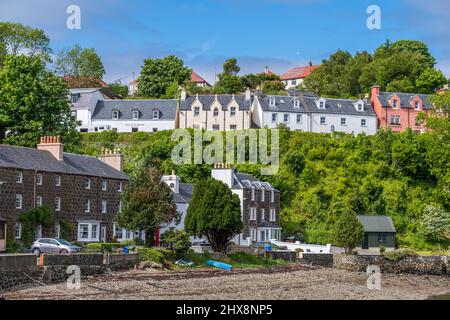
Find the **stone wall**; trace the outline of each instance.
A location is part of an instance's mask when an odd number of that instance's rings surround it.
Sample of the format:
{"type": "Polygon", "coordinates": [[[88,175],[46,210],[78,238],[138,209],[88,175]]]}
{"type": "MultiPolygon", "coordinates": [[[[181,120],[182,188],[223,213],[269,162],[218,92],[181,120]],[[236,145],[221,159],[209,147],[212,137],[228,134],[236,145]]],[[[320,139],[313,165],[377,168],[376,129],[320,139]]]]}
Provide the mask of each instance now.
{"type": "Polygon", "coordinates": [[[90,254],[45,254],[41,255],[40,260],[40,266],[66,266],[75,265],[79,266],[92,265],[102,265],[104,262],[104,254],[100,253],[94,253],[90,254]]]}
{"type": "Polygon", "coordinates": [[[320,266],[332,268],[333,266],[333,254],[321,253],[308,253],[304,252],[302,253],[301,253],[299,258],[299,262],[314,266],[320,266]]]}
{"type": "Polygon", "coordinates": [[[270,251],[269,253],[269,257],[271,257],[273,259],[279,259],[291,262],[296,262],[297,260],[297,253],[296,251],[284,250],[278,250],[276,251],[270,251]]]}
{"type": "Polygon", "coordinates": [[[334,255],[334,267],[351,271],[366,272],[368,265],[375,265],[381,268],[381,272],[390,273],[407,273],[416,274],[439,275],[449,275],[448,258],[443,259],[443,257],[437,256],[406,256],[396,261],[392,261],[382,256],[345,255],[334,255]]]}

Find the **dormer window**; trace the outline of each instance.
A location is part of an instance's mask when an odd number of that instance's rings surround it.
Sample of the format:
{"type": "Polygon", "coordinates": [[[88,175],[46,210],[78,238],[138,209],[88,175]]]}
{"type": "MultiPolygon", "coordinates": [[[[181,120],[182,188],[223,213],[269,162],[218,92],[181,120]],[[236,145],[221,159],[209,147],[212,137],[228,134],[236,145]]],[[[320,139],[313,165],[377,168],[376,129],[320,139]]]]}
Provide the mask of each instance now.
{"type": "Polygon", "coordinates": [[[394,109],[398,109],[398,100],[393,100],[393,107],[394,109]]]}
{"type": "Polygon", "coordinates": [[[299,108],[300,106],[300,101],[298,99],[294,99],[294,106],[295,108],[299,108]]]}
{"type": "Polygon", "coordinates": [[[138,110],[133,110],[132,113],[132,120],[139,120],[140,116],[140,111],[138,110]]]}
{"type": "Polygon", "coordinates": [[[200,108],[198,107],[194,107],[194,115],[195,117],[199,116],[200,112],[200,108]]]}
{"type": "Polygon", "coordinates": [[[75,103],[77,102],[79,98],[79,94],[72,94],[71,97],[71,103],[75,103]]]}
{"type": "Polygon", "coordinates": [[[269,101],[269,106],[271,107],[275,107],[276,103],[275,98],[270,98],[269,101]]]}
{"type": "Polygon", "coordinates": [[[153,110],[153,119],[155,120],[159,119],[160,115],[160,112],[157,110],[153,110]]]}
{"type": "Polygon", "coordinates": [[[112,119],[114,120],[118,120],[120,116],[120,112],[117,110],[113,110],[112,113],[112,119]]]}
{"type": "Polygon", "coordinates": [[[320,98],[320,99],[316,101],[317,107],[320,109],[325,109],[326,107],[326,100],[324,98],[320,98]]]}
{"type": "Polygon", "coordinates": [[[419,101],[415,101],[414,106],[415,110],[419,111],[420,109],[420,105],[419,101]]]}
{"type": "Polygon", "coordinates": [[[214,117],[218,117],[219,113],[218,108],[215,108],[213,112],[214,117]]]}
{"type": "Polygon", "coordinates": [[[236,107],[231,107],[230,110],[230,115],[231,117],[235,117],[236,113],[236,107]]]}
{"type": "Polygon", "coordinates": [[[363,112],[364,110],[364,105],[363,101],[360,100],[358,101],[354,104],[357,111],[359,112],[363,112]]]}

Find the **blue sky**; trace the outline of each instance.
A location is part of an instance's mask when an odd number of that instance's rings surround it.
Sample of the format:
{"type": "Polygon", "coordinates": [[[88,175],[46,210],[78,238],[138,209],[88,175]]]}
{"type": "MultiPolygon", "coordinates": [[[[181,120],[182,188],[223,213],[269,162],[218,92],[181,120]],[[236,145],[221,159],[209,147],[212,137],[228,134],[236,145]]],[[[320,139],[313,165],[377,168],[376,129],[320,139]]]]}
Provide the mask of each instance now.
{"type": "Polygon", "coordinates": [[[365,50],[372,51],[386,40],[413,39],[426,41],[438,61],[438,67],[450,77],[450,1],[444,0],[293,0],[89,0],[0,0],[0,20],[19,22],[45,30],[51,38],[51,45],[55,52],[62,48],[78,43],[84,47],[92,47],[102,56],[107,73],[106,80],[111,81],[118,79],[128,83],[134,71],[137,75],[146,57],[160,57],[170,54],[174,54],[184,59],[186,64],[210,81],[214,81],[215,72],[220,72],[223,61],[229,57],[237,57],[243,73],[262,71],[267,64],[274,72],[282,73],[293,67],[311,62],[318,63],[339,48],[353,52],[365,50]],[[81,9],[81,30],[67,30],[66,25],[66,7],[76,3],[81,9]],[[381,8],[382,30],[370,30],[366,27],[367,7],[374,4],[381,8]]]}

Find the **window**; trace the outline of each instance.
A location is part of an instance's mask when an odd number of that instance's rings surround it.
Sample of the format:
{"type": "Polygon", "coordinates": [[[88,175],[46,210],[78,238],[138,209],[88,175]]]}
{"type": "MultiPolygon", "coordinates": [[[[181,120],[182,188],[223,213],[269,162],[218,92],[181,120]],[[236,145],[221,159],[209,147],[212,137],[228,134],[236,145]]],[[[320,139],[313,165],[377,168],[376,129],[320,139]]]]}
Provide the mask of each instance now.
{"type": "Polygon", "coordinates": [[[112,110],[112,119],[114,120],[118,120],[120,115],[120,112],[118,110],[114,110],[113,112],[112,110]]]}
{"type": "Polygon", "coordinates": [[[289,114],[284,114],[283,119],[285,123],[288,123],[289,121],[289,114]]]}
{"type": "Polygon", "coordinates": [[[61,235],[61,227],[59,223],[55,224],[55,237],[56,239],[60,239],[61,235]]]}
{"type": "Polygon", "coordinates": [[[78,111],[75,110],[71,111],[71,114],[72,118],[76,119],[77,117],[77,112],[78,111]]]}
{"type": "Polygon", "coordinates": [[[123,183],[122,182],[118,182],[118,187],[117,191],[119,192],[123,192],[123,183]]]}
{"type": "Polygon", "coordinates": [[[123,229],[116,224],[115,225],[115,237],[119,238],[117,239],[122,239],[123,237],[123,229]]]}
{"type": "Polygon", "coordinates": [[[276,113],[272,113],[272,123],[276,123],[277,121],[277,114],[276,113]]]}
{"type": "Polygon", "coordinates": [[[358,103],[357,106],[357,110],[360,112],[364,111],[364,105],[362,103],[358,103]]]}
{"type": "Polygon", "coordinates": [[[347,119],[345,118],[341,118],[341,126],[347,126],[347,119]]]}
{"type": "Polygon", "coordinates": [[[326,117],[320,117],[320,123],[321,125],[325,125],[326,123],[326,117]]]}
{"type": "Polygon", "coordinates": [[[361,126],[363,127],[367,127],[367,120],[365,119],[361,119],[361,126]]]}
{"type": "Polygon", "coordinates": [[[153,119],[155,120],[159,119],[160,112],[158,110],[154,110],[153,113],[153,119]]]}
{"type": "Polygon", "coordinates": [[[271,202],[274,203],[275,201],[275,191],[273,188],[271,191],[271,202]]]}
{"type": "Polygon", "coordinates": [[[119,207],[118,212],[121,213],[123,209],[123,203],[120,199],[119,203],[119,207]]]}
{"type": "Polygon", "coordinates": [[[15,226],[15,239],[21,239],[21,235],[22,227],[21,223],[16,223],[15,226]]]}
{"type": "Polygon", "coordinates": [[[101,212],[102,214],[106,214],[107,212],[107,202],[106,200],[102,200],[101,203],[101,212]]]}
{"type": "Polygon", "coordinates": [[[400,116],[394,115],[393,114],[390,118],[390,124],[393,125],[400,125],[400,116]]]}
{"type": "Polygon", "coordinates": [[[251,192],[251,201],[255,201],[255,189],[256,188],[252,187],[251,192]]]}
{"type": "Polygon", "coordinates": [[[420,126],[421,125],[421,121],[420,121],[419,117],[415,117],[415,126],[420,126]]]}
{"type": "Polygon", "coordinates": [[[378,233],[378,242],[383,243],[387,242],[386,241],[386,233],[378,233]]]}
{"type": "Polygon", "coordinates": [[[265,209],[263,208],[260,209],[261,217],[261,221],[264,221],[265,219],[265,209]]]}
{"type": "Polygon", "coordinates": [[[231,107],[230,110],[230,115],[231,117],[235,117],[236,113],[236,107],[231,107]]]}
{"type": "Polygon", "coordinates": [[[235,125],[230,125],[230,130],[236,130],[237,128],[237,126],[235,125]]]}
{"type": "Polygon", "coordinates": [[[275,99],[274,98],[270,98],[269,101],[269,106],[271,107],[275,107],[276,103],[275,99]]]}
{"type": "Polygon", "coordinates": [[[420,105],[419,101],[415,101],[414,105],[415,109],[415,110],[419,111],[420,109],[420,105]]]}
{"type": "Polygon", "coordinates": [[[261,202],[264,202],[265,200],[265,190],[263,190],[265,189],[261,190],[261,202]]]}
{"type": "Polygon", "coordinates": [[[257,240],[256,238],[257,234],[256,229],[252,228],[250,228],[250,238],[252,241],[256,241],[257,240]]]}
{"type": "Polygon", "coordinates": [[[87,222],[83,223],[79,223],[78,226],[78,241],[85,242],[95,242],[99,241],[99,224],[97,223],[92,223],[87,222]]]}
{"type": "Polygon", "coordinates": [[[89,178],[85,180],[85,189],[90,189],[91,187],[91,181],[89,178]]]}
{"type": "Polygon", "coordinates": [[[107,181],[106,180],[102,180],[101,182],[102,190],[105,191],[107,190],[107,181]]]}
{"type": "Polygon", "coordinates": [[[298,99],[294,99],[294,106],[295,108],[299,108],[300,106],[300,101],[298,99]]]}
{"type": "Polygon", "coordinates": [[[296,120],[297,124],[302,124],[303,120],[302,118],[302,114],[297,114],[296,116],[296,120]]]}
{"type": "Polygon", "coordinates": [[[23,173],[21,172],[16,172],[16,176],[15,179],[16,183],[17,183],[21,184],[23,181],[23,173]]]}
{"type": "Polygon", "coordinates": [[[71,97],[71,103],[76,103],[78,101],[79,97],[79,95],[77,94],[72,94],[71,97]]]}
{"type": "Polygon", "coordinates": [[[138,110],[133,110],[132,113],[132,120],[139,120],[140,116],[140,111],[138,110]]]}
{"type": "Polygon", "coordinates": [[[194,115],[195,117],[199,116],[200,110],[200,108],[198,107],[194,107],[194,115]]]}
{"type": "Polygon", "coordinates": [[[156,133],[158,130],[158,128],[153,128],[152,131],[154,133],[156,133]]]}
{"type": "Polygon", "coordinates": [[[90,199],[87,199],[85,202],[85,213],[90,213],[91,209],[91,203],[90,199]]]}
{"type": "Polygon", "coordinates": [[[139,128],[135,127],[133,127],[132,130],[133,134],[134,133],[139,131],[139,128]]]}
{"type": "Polygon", "coordinates": [[[220,129],[220,125],[213,125],[213,131],[219,131],[220,129]]]}
{"type": "Polygon", "coordinates": [[[55,210],[56,212],[60,212],[61,210],[61,199],[60,197],[56,197],[55,200],[55,210]]]}
{"type": "Polygon", "coordinates": [[[20,194],[16,194],[16,199],[15,201],[16,209],[22,209],[22,195],[20,194]]]}
{"type": "Polygon", "coordinates": [[[249,220],[252,221],[256,221],[256,208],[249,208],[249,220]]]}
{"type": "Polygon", "coordinates": [[[393,107],[394,109],[398,109],[398,100],[393,100],[393,107]]]}
{"type": "Polygon", "coordinates": [[[36,184],[40,186],[43,184],[43,175],[41,174],[37,174],[36,177],[36,184]]]}
{"type": "Polygon", "coordinates": [[[215,108],[213,112],[213,116],[216,117],[220,114],[219,113],[218,108],[215,108]]]}
{"type": "Polygon", "coordinates": [[[325,107],[325,101],[320,101],[319,107],[322,109],[326,108],[325,107]]]}
{"type": "Polygon", "coordinates": [[[61,176],[57,175],[59,176],[55,176],[55,186],[59,187],[60,185],[61,187],[61,176]]]}
{"type": "Polygon", "coordinates": [[[36,199],[36,206],[37,208],[42,207],[43,203],[43,199],[42,196],[37,196],[36,199]]]}
{"type": "Polygon", "coordinates": [[[79,239],[85,239],[85,240],[89,239],[89,224],[80,224],[79,227],[79,239]]]}
{"type": "Polygon", "coordinates": [[[297,85],[297,80],[295,79],[291,81],[292,85],[295,86],[297,85]]]}
{"type": "Polygon", "coordinates": [[[276,220],[276,210],[274,209],[270,209],[270,220],[271,222],[275,222],[276,220]]]}

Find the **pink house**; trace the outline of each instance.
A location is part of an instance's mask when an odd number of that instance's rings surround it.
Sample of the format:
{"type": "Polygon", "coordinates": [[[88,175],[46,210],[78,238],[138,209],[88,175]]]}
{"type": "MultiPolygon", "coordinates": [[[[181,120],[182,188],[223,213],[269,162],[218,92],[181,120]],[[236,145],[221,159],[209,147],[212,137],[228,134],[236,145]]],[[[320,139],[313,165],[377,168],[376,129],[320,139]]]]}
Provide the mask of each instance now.
{"type": "Polygon", "coordinates": [[[380,86],[373,86],[371,90],[371,103],[378,119],[378,127],[383,128],[390,127],[395,132],[401,132],[409,128],[417,132],[423,132],[425,129],[425,125],[419,119],[419,114],[423,112],[428,114],[432,108],[432,104],[428,102],[429,95],[423,94],[406,93],[380,92],[380,86]]]}

